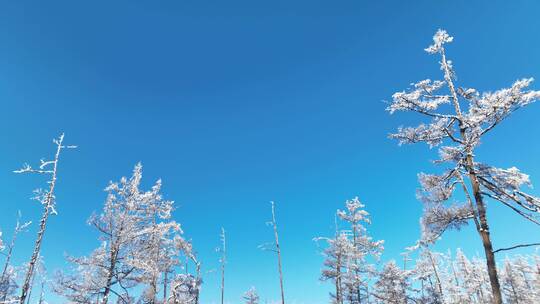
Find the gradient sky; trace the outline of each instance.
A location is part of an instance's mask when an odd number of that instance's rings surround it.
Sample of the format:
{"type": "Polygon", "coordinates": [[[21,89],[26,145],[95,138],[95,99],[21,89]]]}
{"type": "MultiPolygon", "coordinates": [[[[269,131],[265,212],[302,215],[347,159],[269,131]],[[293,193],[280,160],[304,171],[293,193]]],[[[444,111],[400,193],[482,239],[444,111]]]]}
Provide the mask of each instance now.
{"type": "MultiPolygon", "coordinates": [[[[29,199],[32,189],[41,185],[39,178],[12,174],[22,162],[36,162],[53,154],[52,138],[65,131],[66,141],[80,147],[61,156],[57,194],[59,215],[51,218],[42,252],[50,272],[65,266],[64,254],[85,255],[98,245],[95,232],[84,223],[93,211],[99,211],[106,196],[103,190],[108,182],[129,174],[138,161],[143,162],[145,188],[162,177],[165,197],[177,202],[176,218],[193,241],[207,272],[218,266],[219,227],[227,229],[229,249],[226,296],[229,303],[239,303],[241,294],[252,285],[259,289],[262,299],[278,299],[278,281],[274,255],[256,249],[259,244],[272,240],[272,231],[264,224],[270,217],[270,200],[276,200],[282,243],[286,297],[293,303],[327,303],[330,286],[318,281],[322,260],[313,237],[332,234],[334,213],[346,200],[358,195],[372,215],[371,235],[387,242],[383,260],[400,259],[399,253],[417,239],[422,206],[415,198],[418,171],[438,172],[430,162],[437,154],[423,145],[400,147],[386,136],[399,125],[418,122],[411,115],[387,115],[383,101],[412,82],[426,78],[441,78],[436,58],[424,52],[437,28],[445,28],[456,38],[447,51],[457,70],[458,84],[487,91],[504,87],[521,77],[540,77],[540,3],[536,1],[342,1],[1,1],[0,6],[0,198],[0,228],[9,236],[18,209],[26,220],[39,221],[40,207],[29,199]]],[[[478,152],[479,159],[501,167],[517,166],[540,184],[540,159],[539,126],[540,104],[535,104],[517,113],[486,138],[478,152]]],[[[489,213],[495,248],[538,239],[539,230],[491,202],[489,213]]],[[[448,233],[436,247],[440,250],[461,247],[469,254],[481,253],[477,235],[468,227],[459,233],[448,233]]],[[[28,259],[37,224],[22,236],[15,250],[17,264],[28,259]]],[[[213,303],[218,300],[218,274],[206,274],[202,302],[213,303]]]]}

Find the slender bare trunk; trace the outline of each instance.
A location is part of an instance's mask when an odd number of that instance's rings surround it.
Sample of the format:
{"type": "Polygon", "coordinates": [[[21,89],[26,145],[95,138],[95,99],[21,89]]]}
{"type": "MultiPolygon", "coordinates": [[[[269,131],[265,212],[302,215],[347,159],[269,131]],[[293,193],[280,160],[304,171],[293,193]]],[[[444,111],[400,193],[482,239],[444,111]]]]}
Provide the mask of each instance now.
{"type": "Polygon", "coordinates": [[[226,254],[226,236],[225,231],[222,227],[221,238],[222,243],[222,247],[221,266],[221,304],[224,304],[224,299],[225,279],[225,274],[226,254]]]}
{"type": "Polygon", "coordinates": [[[285,302],[284,294],[283,279],[282,266],[281,255],[281,251],[279,241],[278,231],[277,224],[275,216],[275,206],[274,202],[271,203],[272,207],[272,223],[274,232],[275,240],[276,250],[278,261],[278,267],[280,283],[281,299],[281,303],[284,304],[285,302]]]}
{"type": "Polygon", "coordinates": [[[441,296],[441,300],[444,304],[443,298],[444,300],[444,297],[441,280],[437,270],[436,264],[430,251],[428,251],[428,255],[430,259],[431,265],[434,272],[437,283],[438,290],[439,294],[441,296]]]}
{"type": "Polygon", "coordinates": [[[36,273],[34,273],[31,280],[30,287],[28,292],[27,303],[25,304],[30,304],[31,297],[32,295],[32,291],[34,284],[36,273]]]}
{"type": "Polygon", "coordinates": [[[44,212],[40,221],[40,227],[35,244],[33,253],[30,261],[28,266],[28,270],[21,290],[21,296],[19,300],[19,304],[24,304],[29,292],[31,280],[33,275],[36,262],[40,252],[42,242],[46,227],[47,220],[49,216],[50,212],[50,207],[45,204],[44,212]]]}
{"type": "Polygon", "coordinates": [[[199,304],[199,299],[200,287],[199,285],[201,281],[201,266],[199,262],[196,262],[196,287],[195,304],[199,304]]]}
{"type": "Polygon", "coordinates": [[[19,301],[20,304],[24,304],[29,292],[31,280],[34,272],[35,265],[39,256],[44,234],[45,233],[47,221],[54,204],[54,194],[57,178],[57,167],[61,149],[65,147],[62,146],[64,135],[62,134],[57,141],[57,150],[53,161],[52,176],[50,182],[50,187],[44,202],[44,211],[40,221],[40,225],[32,256],[28,265],[28,269],[21,290],[21,295],[19,301]]]}
{"type": "Polygon", "coordinates": [[[42,281],[41,284],[40,298],[39,299],[38,304],[40,304],[44,303],[44,289],[45,281],[42,281]]]}

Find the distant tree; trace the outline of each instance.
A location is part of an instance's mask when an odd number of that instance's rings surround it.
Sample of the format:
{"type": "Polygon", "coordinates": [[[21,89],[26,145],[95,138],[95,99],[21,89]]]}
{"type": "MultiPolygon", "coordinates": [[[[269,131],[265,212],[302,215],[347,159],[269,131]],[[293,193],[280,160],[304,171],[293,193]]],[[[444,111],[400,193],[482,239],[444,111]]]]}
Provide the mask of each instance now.
{"type": "Polygon", "coordinates": [[[220,256],[219,260],[221,268],[221,304],[224,304],[225,288],[225,272],[227,261],[227,254],[226,239],[226,235],[225,230],[222,226],[220,235],[221,247],[216,250],[220,252],[220,256]]]}
{"type": "Polygon", "coordinates": [[[244,293],[243,298],[245,300],[245,304],[259,304],[259,299],[260,299],[256,289],[254,288],[256,287],[251,287],[248,291],[244,293]]]}
{"type": "Polygon", "coordinates": [[[451,303],[455,303],[467,301],[473,303],[488,303],[493,301],[488,274],[484,265],[485,262],[477,258],[469,260],[459,248],[456,252],[456,257],[454,262],[450,264],[452,276],[455,282],[455,283],[449,279],[448,286],[449,291],[453,286],[456,291],[447,295],[451,298],[451,303]]]}
{"type": "Polygon", "coordinates": [[[443,303],[443,299],[446,293],[443,284],[444,279],[443,276],[443,270],[441,269],[442,263],[442,259],[440,254],[432,252],[428,248],[424,248],[416,261],[414,269],[411,272],[411,279],[417,281],[420,288],[418,298],[418,303],[432,304],[443,303]]]}
{"type": "Polygon", "coordinates": [[[321,277],[323,281],[331,280],[335,286],[335,293],[331,294],[332,302],[337,304],[348,303],[353,304],[369,302],[371,295],[369,290],[370,286],[370,281],[376,274],[376,268],[374,262],[377,262],[383,250],[384,241],[374,241],[367,231],[366,225],[371,224],[369,214],[364,208],[364,206],[357,197],[345,202],[346,209],[337,211],[335,229],[335,236],[331,238],[320,237],[315,239],[317,241],[322,240],[326,242],[327,246],[323,252],[325,259],[321,277]],[[339,229],[337,219],[338,218],[347,223],[347,229],[339,229]]]}
{"type": "Polygon", "coordinates": [[[394,304],[405,304],[409,302],[408,290],[410,289],[409,276],[409,272],[401,269],[396,265],[395,261],[391,261],[386,263],[383,269],[379,274],[377,281],[375,283],[375,288],[374,295],[376,299],[375,303],[394,304]]]}
{"type": "Polygon", "coordinates": [[[285,304],[284,287],[283,279],[282,262],[281,248],[279,240],[279,235],[277,222],[276,220],[275,203],[271,200],[271,220],[266,224],[272,227],[274,235],[274,242],[266,243],[259,246],[259,248],[263,250],[272,252],[276,254],[277,260],[277,265],[279,277],[281,304],[285,304]]]}
{"type": "Polygon", "coordinates": [[[34,191],[35,194],[34,199],[40,202],[44,209],[41,217],[40,224],[31,259],[28,264],[28,268],[24,280],[21,290],[21,295],[19,298],[19,304],[25,304],[26,300],[31,287],[31,282],[34,272],[35,265],[37,262],[40,252],[44,234],[46,229],[46,225],[50,214],[57,214],[55,206],[56,204],[56,198],[54,193],[57,181],[57,172],[60,154],[63,149],[68,148],[75,148],[75,146],[67,146],[63,144],[64,134],[61,134],[58,139],[54,139],[53,141],[56,146],[56,152],[53,159],[47,161],[41,160],[39,168],[35,169],[26,163],[23,168],[13,172],[18,173],[31,173],[44,174],[50,176],[49,180],[47,182],[48,186],[48,190],[38,189],[34,191]]]}
{"type": "Polygon", "coordinates": [[[506,303],[538,303],[540,299],[538,296],[538,290],[536,286],[534,286],[533,277],[535,271],[523,257],[518,257],[514,259],[506,259],[503,269],[501,272],[501,279],[504,298],[506,303]]]}
{"type": "Polygon", "coordinates": [[[347,259],[347,253],[351,251],[352,243],[346,233],[338,231],[337,230],[334,238],[324,238],[320,237],[315,240],[324,240],[327,244],[327,248],[324,249],[323,254],[325,257],[324,264],[324,268],[322,269],[321,278],[322,281],[333,281],[335,288],[335,292],[330,294],[332,299],[332,303],[340,304],[344,304],[343,295],[343,291],[344,287],[342,282],[347,259]]]}
{"type": "Polygon", "coordinates": [[[361,204],[357,196],[351,200],[345,202],[346,210],[338,210],[337,214],[340,219],[346,222],[350,227],[350,231],[347,231],[350,238],[350,246],[345,247],[347,250],[345,254],[346,259],[345,264],[346,272],[342,275],[343,291],[343,297],[349,303],[354,304],[369,301],[370,295],[369,289],[370,285],[369,282],[376,272],[373,259],[378,260],[383,250],[384,241],[374,241],[367,231],[366,225],[371,223],[369,213],[364,209],[365,205],[361,204]]]}
{"type": "Polygon", "coordinates": [[[491,131],[514,112],[540,98],[540,91],[526,90],[533,79],[524,79],[516,81],[511,87],[492,92],[480,94],[474,89],[456,87],[453,64],[446,56],[445,45],[454,39],[444,31],[440,29],[433,38],[434,43],[425,50],[429,53],[439,55],[444,81],[423,80],[415,84],[411,90],[395,93],[387,109],[391,114],[398,111],[417,112],[432,121],[415,127],[401,127],[390,137],[399,140],[400,144],[424,142],[431,147],[440,146],[438,164],[448,164],[448,169],[441,175],[419,174],[421,186],[419,196],[426,205],[422,219],[423,233],[422,242],[431,243],[438,239],[443,232],[453,228],[457,229],[472,220],[482,241],[494,302],[498,304],[503,302],[497,270],[493,247],[491,239],[485,199],[490,198],[501,203],[529,221],[540,224],[535,216],[540,210],[540,200],[520,190],[523,185],[530,185],[529,177],[514,167],[506,169],[497,168],[477,161],[475,151],[484,136],[491,131]],[[450,199],[457,188],[464,191],[465,203],[448,206],[444,204],[450,199]]]}
{"type": "Polygon", "coordinates": [[[2,281],[0,281],[0,296],[1,298],[0,303],[4,304],[18,303],[18,297],[16,293],[19,286],[17,282],[17,273],[21,270],[10,265],[5,269],[2,281]]]}
{"type": "MultiPolygon", "coordinates": [[[[20,222],[21,214],[19,211],[17,218],[16,223],[10,243],[6,247],[2,242],[0,238],[0,249],[7,252],[1,252],[5,257],[4,266],[0,278],[0,303],[6,302],[9,300],[8,297],[12,297],[17,285],[14,281],[14,273],[10,263],[12,258],[13,250],[15,246],[17,238],[19,234],[27,229],[31,222],[22,223],[20,222]]],[[[11,300],[13,303],[14,301],[12,298],[11,300]]],[[[1,237],[1,231],[0,234],[1,237]]]]}

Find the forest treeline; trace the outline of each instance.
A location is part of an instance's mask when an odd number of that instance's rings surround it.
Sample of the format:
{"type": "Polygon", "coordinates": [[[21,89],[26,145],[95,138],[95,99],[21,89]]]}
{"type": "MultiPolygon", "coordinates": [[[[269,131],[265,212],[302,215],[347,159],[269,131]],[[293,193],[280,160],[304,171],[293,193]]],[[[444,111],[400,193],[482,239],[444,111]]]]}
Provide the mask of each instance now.
{"type": "MultiPolygon", "coordinates": [[[[421,234],[417,242],[404,250],[402,261],[380,261],[385,241],[373,239],[369,233],[370,215],[358,198],[347,200],[343,209],[336,212],[336,226],[334,235],[314,239],[324,255],[321,279],[333,287],[328,302],[338,304],[387,303],[403,304],[412,303],[434,304],[439,303],[540,303],[540,255],[515,255],[496,260],[496,254],[508,254],[515,248],[536,246],[540,244],[516,244],[512,247],[493,249],[487,203],[500,204],[526,221],[539,225],[540,199],[525,191],[531,184],[528,176],[515,167],[499,168],[478,161],[476,149],[483,138],[514,112],[540,98],[540,91],[528,90],[533,78],[518,79],[510,87],[483,93],[471,88],[458,86],[453,62],[447,58],[446,47],[454,39],[445,30],[438,30],[426,52],[437,57],[442,75],[441,80],[426,79],[412,84],[410,88],[395,93],[387,108],[388,113],[411,112],[419,115],[423,121],[415,127],[401,127],[389,137],[403,144],[426,143],[429,147],[438,149],[438,159],[432,162],[440,170],[439,174],[418,174],[420,185],[416,195],[422,203],[421,234]],[[483,257],[467,257],[458,249],[454,252],[442,253],[433,251],[432,246],[447,230],[456,229],[472,224],[478,236],[479,248],[483,249],[483,257]]],[[[106,304],[199,304],[204,279],[203,264],[179,223],[172,218],[173,203],[162,196],[160,179],[148,190],[141,189],[142,164],[136,165],[131,176],[109,184],[105,189],[107,196],[102,210],[90,216],[88,223],[99,235],[95,249],[87,255],[66,257],[71,267],[47,275],[41,249],[51,215],[57,215],[55,189],[61,182],[56,178],[63,150],[77,148],[66,144],[62,135],[54,141],[56,150],[51,160],[41,161],[37,167],[25,165],[15,173],[46,175],[46,188],[34,190],[34,199],[42,205],[41,215],[32,252],[18,252],[16,239],[33,224],[18,219],[11,238],[0,234],[0,248],[4,258],[0,283],[0,303],[47,303],[47,288],[62,297],[65,303],[106,304]],[[28,263],[13,265],[13,254],[29,256],[28,263]]],[[[276,283],[281,288],[276,303],[286,304],[288,287],[284,282],[282,259],[275,205],[271,203],[271,223],[275,241],[262,247],[276,254],[276,283]]],[[[220,235],[220,287],[221,304],[226,303],[227,245],[226,232],[223,228],[220,235]]],[[[240,296],[248,304],[261,303],[257,290],[253,287],[240,296]]]]}

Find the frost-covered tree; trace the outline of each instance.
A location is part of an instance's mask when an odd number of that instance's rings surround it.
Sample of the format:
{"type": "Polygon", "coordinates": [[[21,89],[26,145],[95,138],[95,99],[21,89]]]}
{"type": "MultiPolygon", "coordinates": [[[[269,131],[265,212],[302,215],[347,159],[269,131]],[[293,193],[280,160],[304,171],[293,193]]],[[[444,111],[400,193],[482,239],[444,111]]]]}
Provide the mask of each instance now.
{"type": "Polygon", "coordinates": [[[540,299],[538,296],[538,290],[533,281],[535,271],[527,261],[525,258],[520,256],[514,259],[505,259],[504,266],[501,272],[501,283],[506,304],[507,303],[517,304],[522,303],[537,303],[540,299]]]}
{"type": "Polygon", "coordinates": [[[30,173],[43,174],[50,177],[47,182],[48,186],[48,190],[38,189],[34,191],[35,194],[34,199],[41,203],[43,208],[43,212],[41,217],[40,224],[32,255],[28,265],[28,267],[21,290],[21,295],[19,299],[19,304],[25,304],[29,292],[31,287],[31,282],[34,272],[35,265],[37,262],[40,252],[46,227],[50,214],[57,214],[55,206],[56,204],[56,198],[54,193],[57,181],[57,172],[60,154],[63,149],[68,148],[75,148],[75,146],[68,146],[63,144],[64,134],[61,134],[58,139],[54,139],[53,141],[56,146],[56,152],[52,160],[45,161],[41,160],[40,166],[37,168],[32,168],[30,165],[26,164],[20,169],[13,172],[18,173],[30,173]]]}
{"type": "Polygon", "coordinates": [[[419,283],[419,288],[417,297],[419,303],[431,304],[442,303],[445,293],[443,283],[443,271],[441,270],[442,258],[440,254],[432,252],[428,248],[424,248],[416,261],[414,269],[411,270],[411,279],[419,283]]]}
{"type": "Polygon", "coordinates": [[[17,282],[17,273],[22,269],[17,269],[16,267],[9,265],[5,270],[2,281],[0,281],[0,303],[4,304],[13,303],[18,303],[18,297],[16,293],[19,286],[17,282]]]}
{"type": "Polygon", "coordinates": [[[371,223],[369,213],[364,209],[365,205],[361,204],[357,196],[351,200],[345,202],[346,209],[337,211],[338,217],[349,225],[350,229],[348,232],[350,239],[350,246],[344,247],[348,250],[345,255],[345,267],[346,271],[342,274],[343,292],[343,298],[349,303],[361,303],[370,298],[369,286],[369,282],[375,273],[375,268],[373,264],[373,259],[377,260],[382,252],[384,241],[374,241],[367,231],[366,225],[371,223]]]}
{"type": "MultiPolygon", "coordinates": [[[[13,297],[13,293],[15,292],[14,272],[11,263],[13,252],[16,242],[17,238],[19,234],[27,229],[31,222],[21,223],[20,219],[22,214],[19,211],[17,218],[16,223],[11,239],[10,243],[8,245],[4,245],[0,238],[0,249],[6,251],[4,252],[0,251],[1,254],[5,256],[4,264],[0,278],[0,303],[8,302],[8,297],[13,297]]],[[[10,300],[13,302],[13,299],[10,300]]],[[[1,231],[0,234],[1,237],[1,231]]]]}
{"type": "Polygon", "coordinates": [[[328,246],[322,251],[325,258],[324,263],[324,267],[321,273],[321,281],[332,281],[335,287],[334,293],[331,293],[332,303],[341,304],[343,303],[343,283],[342,281],[347,259],[347,255],[352,247],[352,242],[346,233],[337,231],[334,238],[318,238],[315,240],[325,240],[328,246]]]}
{"type": "Polygon", "coordinates": [[[140,274],[138,281],[147,284],[146,288],[141,299],[143,303],[155,304],[158,303],[159,284],[163,276],[171,270],[175,265],[179,263],[180,247],[179,243],[183,243],[182,235],[182,231],[179,224],[171,219],[171,213],[173,209],[173,202],[169,201],[163,200],[161,193],[161,180],[158,180],[151,190],[141,195],[138,208],[140,215],[139,224],[140,229],[135,247],[137,248],[131,260],[131,264],[136,267],[140,274]]]}
{"type": "Polygon", "coordinates": [[[377,303],[392,304],[404,304],[408,303],[408,291],[410,288],[409,278],[410,272],[400,269],[394,261],[387,262],[383,269],[379,274],[377,281],[375,283],[374,295],[377,303]]]}
{"type": "Polygon", "coordinates": [[[323,252],[325,259],[321,277],[323,281],[330,281],[334,283],[335,287],[335,292],[331,294],[332,302],[340,304],[343,303],[349,303],[354,304],[366,302],[370,300],[370,281],[376,274],[376,268],[373,262],[377,262],[383,250],[383,241],[374,241],[371,236],[367,233],[366,225],[371,223],[368,212],[363,208],[365,207],[357,198],[345,202],[345,210],[337,210],[337,217],[347,224],[346,229],[341,230],[336,219],[336,230],[334,238],[327,238],[321,237],[314,239],[317,241],[322,240],[326,242],[327,246],[323,252]]]}
{"type": "Polygon", "coordinates": [[[199,297],[201,282],[200,278],[192,274],[178,274],[174,279],[171,286],[171,295],[168,299],[167,304],[195,304],[199,303],[199,297]]]}
{"type": "Polygon", "coordinates": [[[166,304],[199,304],[199,299],[202,282],[201,273],[201,264],[197,258],[197,257],[190,242],[185,241],[181,244],[184,254],[189,262],[186,262],[185,267],[185,273],[179,274],[172,280],[171,287],[171,294],[167,299],[166,304]],[[193,274],[188,272],[188,267],[190,261],[195,266],[195,273],[193,274]]]}
{"type": "MultiPolygon", "coordinates": [[[[149,191],[140,191],[140,185],[142,174],[142,165],[136,165],[131,178],[123,178],[117,183],[112,183],[105,189],[108,193],[104,208],[101,214],[92,216],[89,220],[89,224],[99,231],[100,235],[101,246],[92,252],[89,256],[77,258],[72,257],[68,258],[75,268],[69,275],[61,273],[58,277],[56,291],[76,303],[109,303],[112,294],[116,295],[118,303],[131,303],[131,298],[128,291],[137,284],[143,283],[154,288],[150,301],[155,301],[155,294],[158,276],[163,269],[163,263],[168,262],[167,256],[171,251],[171,243],[176,240],[168,238],[171,231],[179,232],[179,227],[175,222],[157,223],[150,219],[151,215],[167,220],[172,207],[170,203],[162,200],[160,192],[160,181],[149,191]],[[156,246],[163,246],[156,254],[156,246]]],[[[148,290],[145,291],[142,301],[148,300],[148,290]]]]}
{"type": "Polygon", "coordinates": [[[506,206],[529,221],[540,224],[536,217],[540,208],[540,199],[524,192],[521,186],[530,185],[529,177],[514,167],[503,169],[478,162],[475,151],[484,136],[490,132],[515,111],[531,103],[540,98],[540,91],[527,90],[533,79],[522,79],[515,82],[510,87],[491,92],[479,93],[474,89],[457,87],[455,83],[456,79],[452,61],[447,59],[445,45],[454,39],[443,30],[439,30],[433,38],[434,43],[425,50],[429,53],[439,55],[443,79],[434,81],[427,79],[414,84],[412,89],[394,94],[387,110],[391,113],[402,111],[418,113],[431,121],[415,127],[401,127],[391,137],[403,144],[425,142],[431,147],[439,147],[440,158],[436,163],[447,164],[447,170],[439,175],[421,173],[419,177],[421,185],[419,196],[426,206],[422,220],[423,231],[422,242],[427,243],[434,242],[446,230],[460,227],[472,220],[481,239],[484,250],[494,303],[503,303],[490,233],[486,207],[486,198],[490,198],[506,206]],[[456,189],[463,190],[465,199],[464,203],[449,205],[445,204],[452,196],[456,189]]]}
{"type": "Polygon", "coordinates": [[[459,248],[456,252],[456,257],[454,261],[448,261],[447,263],[449,268],[447,278],[447,303],[461,303],[465,302],[476,303],[488,303],[493,301],[488,275],[485,266],[485,262],[477,258],[469,260],[459,248]]]}
{"type": "Polygon", "coordinates": [[[251,287],[248,291],[244,293],[243,298],[245,304],[259,304],[259,303],[260,298],[255,287],[251,287]]]}
{"type": "Polygon", "coordinates": [[[192,304],[198,304],[202,282],[201,269],[201,263],[198,259],[191,242],[184,240],[178,244],[186,257],[185,269],[185,273],[177,275],[175,279],[172,281],[171,288],[171,295],[166,303],[179,304],[179,303],[192,304]],[[192,263],[195,269],[194,273],[188,272],[188,266],[192,263]]]}

